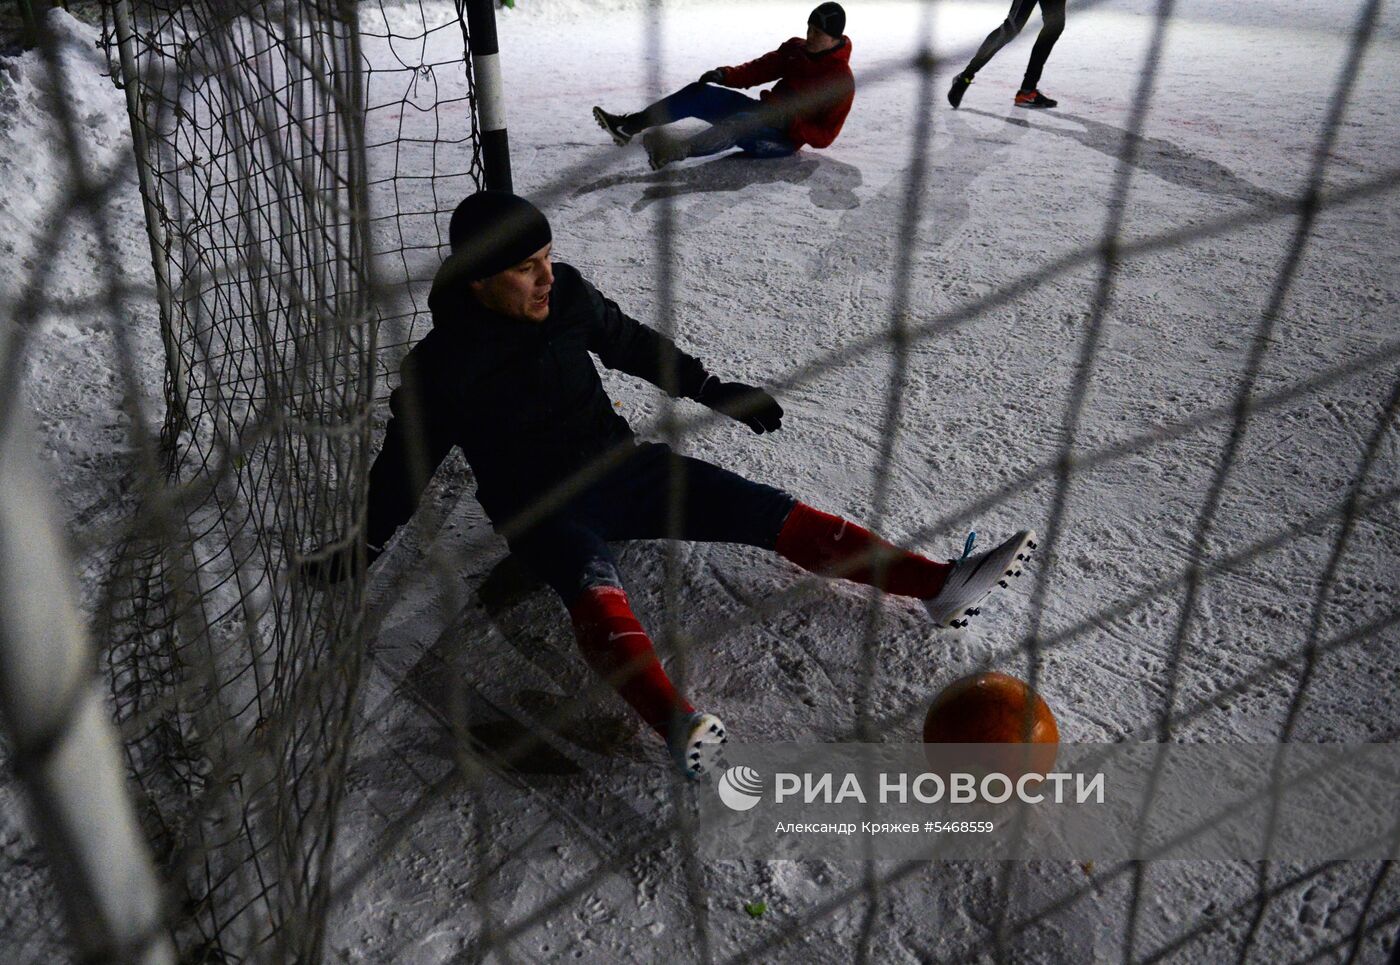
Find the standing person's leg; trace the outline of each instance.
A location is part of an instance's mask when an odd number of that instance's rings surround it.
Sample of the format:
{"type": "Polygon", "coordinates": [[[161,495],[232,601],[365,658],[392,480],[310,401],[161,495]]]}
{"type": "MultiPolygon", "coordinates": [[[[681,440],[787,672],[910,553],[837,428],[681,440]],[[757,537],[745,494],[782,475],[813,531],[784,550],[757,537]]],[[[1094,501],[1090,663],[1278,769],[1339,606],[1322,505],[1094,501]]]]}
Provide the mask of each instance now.
{"type": "Polygon", "coordinates": [[[1023,28],[1036,4],[1036,0],[1013,0],[1007,18],[994,30],[988,35],[963,72],[964,76],[971,78],[984,67],[1000,49],[1016,37],[1023,28]]]}
{"type": "Polygon", "coordinates": [[[1064,29],[1066,16],[1066,0],[1041,0],[1043,24],[1032,51],[1021,87],[1021,92],[1029,92],[1037,90],[1039,81],[1046,62],[1054,46],[1064,29]]]}
{"type": "Polygon", "coordinates": [[[1038,0],[1013,0],[1007,18],[987,36],[965,69],[956,77],[947,97],[954,108],[958,107],[964,93],[976,75],[993,57],[999,50],[1017,36],[1028,20],[1038,0]]]}

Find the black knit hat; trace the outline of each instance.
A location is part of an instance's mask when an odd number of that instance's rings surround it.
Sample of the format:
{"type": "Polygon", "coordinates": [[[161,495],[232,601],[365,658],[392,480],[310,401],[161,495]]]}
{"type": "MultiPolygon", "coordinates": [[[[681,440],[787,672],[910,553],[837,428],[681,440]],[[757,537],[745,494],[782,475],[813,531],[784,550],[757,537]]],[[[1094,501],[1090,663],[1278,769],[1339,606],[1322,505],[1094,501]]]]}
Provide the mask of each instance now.
{"type": "Polygon", "coordinates": [[[807,24],[815,26],[824,33],[839,40],[843,36],[846,22],[846,13],[839,3],[829,1],[822,3],[813,10],[807,24]]]}
{"type": "Polygon", "coordinates": [[[480,191],[465,198],[452,213],[449,228],[449,240],[452,253],[439,271],[450,275],[453,281],[474,281],[486,278],[521,262],[552,241],[552,233],[546,217],[529,201],[505,191],[480,191]]]}

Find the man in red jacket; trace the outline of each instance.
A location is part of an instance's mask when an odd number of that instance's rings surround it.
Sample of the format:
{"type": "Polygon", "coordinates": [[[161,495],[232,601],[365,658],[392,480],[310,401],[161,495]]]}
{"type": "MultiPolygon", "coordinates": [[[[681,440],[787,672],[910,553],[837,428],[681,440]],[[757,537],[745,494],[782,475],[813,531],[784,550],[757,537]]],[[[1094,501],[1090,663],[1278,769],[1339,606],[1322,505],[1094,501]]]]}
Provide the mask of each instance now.
{"type": "Polygon", "coordinates": [[[794,37],[764,56],[739,66],[714,68],[691,84],[637,113],[616,115],[594,106],[594,118],[622,146],[641,132],[684,118],[698,118],[713,126],[689,138],[672,137],[656,130],[642,138],[653,170],[676,161],[715,154],[737,146],[754,157],[769,158],[790,155],[805,144],[824,149],[836,139],[854,99],[854,80],[849,65],[851,42],[844,36],[845,12],[837,2],[823,2],[811,12],[806,39],[794,37]],[[774,81],[779,82],[756,99],[727,88],[748,88],[774,81]]]}

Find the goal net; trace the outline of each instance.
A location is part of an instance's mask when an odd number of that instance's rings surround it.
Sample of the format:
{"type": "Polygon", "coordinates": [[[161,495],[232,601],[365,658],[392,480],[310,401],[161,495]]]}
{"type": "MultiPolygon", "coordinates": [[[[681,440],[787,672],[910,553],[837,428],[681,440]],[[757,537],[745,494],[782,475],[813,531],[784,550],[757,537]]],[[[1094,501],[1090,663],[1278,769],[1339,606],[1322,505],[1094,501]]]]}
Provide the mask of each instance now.
{"type": "MultiPolygon", "coordinates": [[[[98,612],[106,669],[147,831],[173,899],[167,918],[188,961],[325,959],[327,925],[374,878],[426,860],[413,833],[426,814],[449,811],[465,843],[443,881],[421,881],[427,920],[472,916],[452,937],[479,959],[594,953],[589,934],[606,929],[625,955],[659,949],[687,960],[802,960],[819,937],[855,961],[926,957],[969,962],[1051,959],[1089,932],[1122,961],[1394,961],[1400,890],[1392,861],[1232,862],[1224,870],[1138,859],[1042,877],[1015,863],[703,863],[682,791],[665,785],[659,748],[612,754],[628,733],[568,743],[558,732],[618,700],[581,662],[551,596],[518,591],[485,524],[458,540],[473,570],[443,565],[424,621],[441,639],[415,640],[405,668],[365,655],[376,614],[359,575],[326,590],[289,575],[358,543],[386,379],[427,326],[426,294],[455,204],[484,183],[470,38],[462,3],[131,1],[106,5],[104,52],[128,99],[164,340],[164,419],[149,462],[98,612]],[[346,780],[369,670],[419,730],[442,739],[432,771],[387,742],[372,767],[393,776],[393,812],[360,821],[365,845],[337,864],[336,838],[353,803],[346,780]],[[790,907],[770,914],[762,900],[722,910],[722,887],[782,890],[790,907]],[[588,770],[635,766],[646,773],[616,794],[588,770]],[[617,922],[637,893],[658,910],[654,922],[617,922]],[[513,767],[532,754],[555,784],[513,767]],[[524,684],[503,696],[486,683],[513,674],[524,684]]],[[[819,218],[865,205],[844,248],[819,252],[780,310],[842,312],[843,331],[755,364],[815,422],[844,405],[856,413],[798,442],[850,474],[812,470],[810,490],[837,479],[866,524],[923,547],[987,520],[1034,518],[1042,543],[1013,629],[975,641],[938,637],[938,659],[967,668],[1009,667],[1038,688],[1078,688],[1067,712],[1107,740],[1177,743],[1226,734],[1275,743],[1336,737],[1394,744],[1400,724],[1375,679],[1393,678],[1400,618],[1395,602],[1400,341],[1366,333],[1279,356],[1300,334],[1289,313],[1324,217],[1360,204],[1391,205],[1400,176],[1393,160],[1349,159],[1346,177],[1333,177],[1381,26],[1379,0],[1355,0],[1327,71],[1309,79],[1311,114],[1294,122],[1308,147],[1290,191],[1267,190],[1148,131],[1176,4],[1162,0],[1134,13],[1141,58],[1119,57],[1118,128],[1091,116],[1057,124],[942,105],[952,61],[932,55],[935,3],[922,5],[923,52],[862,70],[857,105],[914,105],[880,132],[894,172],[879,189],[828,155],[615,176],[613,155],[581,149],[530,195],[547,210],[623,185],[634,208],[598,219],[657,217],[652,251],[607,251],[668,332],[680,315],[683,233],[707,224],[677,217],[689,192],[800,188],[819,218]],[[935,254],[958,268],[921,289],[928,222],[953,219],[972,193],[969,170],[1027,131],[1102,164],[1089,241],[1055,237],[1063,210],[1036,227],[1037,259],[977,273],[947,247],[935,254]],[[1200,377],[1136,381],[1178,346],[1170,314],[1136,317],[1125,349],[1117,302],[1135,281],[1136,308],[1186,279],[1228,256],[1244,262],[1258,302],[1212,328],[1200,377]],[[974,364],[998,376],[981,380],[983,412],[958,411],[945,436],[913,438],[911,411],[940,412],[936,379],[961,382],[974,364]],[[1219,209],[1134,223],[1144,167],[1219,209]],[[1321,424],[1331,468],[1316,492],[1274,483],[1295,469],[1288,447],[1321,424]],[[991,321],[1001,342],[975,345],[965,329],[991,321]],[[1040,342],[1015,345],[1023,311],[1040,342]],[[1369,694],[1364,708],[1346,705],[1348,681],[1369,694]],[[1034,390],[1007,398],[1003,371],[1034,390]],[[1086,695],[1119,694],[1111,715],[1086,695]],[[837,432],[860,436],[848,450],[829,445],[837,432]],[[954,124],[960,152],[940,154],[954,124]],[[931,500],[929,477],[953,480],[931,500]],[[1227,648],[1222,622],[1245,639],[1227,648]]],[[[725,685],[797,709],[772,730],[841,742],[913,739],[928,703],[928,628],[911,629],[884,597],[785,571],[759,587],[671,545],[634,554],[649,627],[681,678],[718,639],[784,677],[778,693],[749,689],[747,662],[725,685]],[[842,629],[823,639],[810,614],[828,604],[842,629]]],[[[632,421],[675,444],[701,439],[717,417],[664,403],[632,421]]],[[[760,300],[774,275],[745,276],[741,293],[712,258],[723,237],[700,257],[709,295],[760,300]]],[[[648,69],[659,63],[665,19],[654,3],[644,32],[648,69]]],[[[706,335],[741,366],[758,354],[732,330],[706,335]]],[[[820,242],[798,211],[801,250],[763,258],[794,265],[820,242]]]]}
{"type": "Polygon", "coordinates": [[[373,409],[381,377],[420,323],[423,284],[440,258],[442,214],[482,182],[464,12],[343,2],[167,3],[132,0],[108,8],[107,51],[128,97],[161,311],[166,358],[166,416],[158,450],[169,484],[149,489],[116,568],[106,626],[112,691],[154,840],[171,882],[185,890],[180,943],[191,954],[315,961],[324,916],[330,853],[359,673],[365,598],[358,577],[322,593],[288,574],[359,542],[373,409]],[[398,190],[412,181],[417,209],[398,190]]]}

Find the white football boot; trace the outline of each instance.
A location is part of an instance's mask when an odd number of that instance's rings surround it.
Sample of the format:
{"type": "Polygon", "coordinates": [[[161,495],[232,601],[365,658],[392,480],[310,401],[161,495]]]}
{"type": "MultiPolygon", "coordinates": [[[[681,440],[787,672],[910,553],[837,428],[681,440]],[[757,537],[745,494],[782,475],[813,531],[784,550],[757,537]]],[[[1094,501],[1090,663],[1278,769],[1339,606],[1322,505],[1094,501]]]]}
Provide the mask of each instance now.
{"type": "Polygon", "coordinates": [[[672,725],[669,748],[673,760],[686,778],[696,780],[706,777],[723,766],[723,746],[727,741],[727,732],[722,722],[715,715],[696,711],[672,725]]]}
{"type": "Polygon", "coordinates": [[[1027,530],[1017,533],[1003,543],[984,553],[972,554],[976,533],[970,533],[961,558],[952,562],[952,568],[943,586],[935,596],[922,601],[929,614],[938,626],[954,628],[967,627],[968,617],[980,614],[978,604],[998,586],[1008,587],[1008,578],[1020,577],[1022,567],[1036,547],[1035,531],[1027,530]]]}

